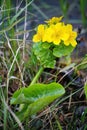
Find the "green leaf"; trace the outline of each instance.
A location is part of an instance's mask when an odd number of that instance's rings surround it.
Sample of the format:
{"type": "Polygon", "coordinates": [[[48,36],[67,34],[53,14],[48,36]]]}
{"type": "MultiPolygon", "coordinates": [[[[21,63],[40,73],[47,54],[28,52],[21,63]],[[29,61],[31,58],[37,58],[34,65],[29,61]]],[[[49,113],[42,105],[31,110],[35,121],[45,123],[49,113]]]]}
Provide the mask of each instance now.
{"type": "Polygon", "coordinates": [[[46,68],[54,68],[56,61],[55,62],[54,57],[51,51],[51,50],[46,49],[42,49],[38,54],[37,58],[38,56],[38,60],[40,60],[41,65],[42,65],[46,68]]]}
{"type": "Polygon", "coordinates": [[[42,49],[42,43],[40,42],[36,43],[34,43],[33,46],[33,50],[35,55],[39,55],[38,54],[42,49]]]}
{"type": "Polygon", "coordinates": [[[59,84],[54,82],[55,83],[47,84],[34,84],[30,86],[27,88],[22,88],[14,93],[11,100],[11,104],[25,104],[23,109],[21,109],[23,110],[17,113],[20,119],[21,117],[21,120],[23,116],[23,119],[27,117],[27,116],[31,116],[35,114],[46,107],[48,105],[56,99],[61,96],[65,93],[65,90],[62,85],[59,84]]]}
{"type": "MultiPolygon", "coordinates": [[[[36,55],[37,58],[40,63],[40,65],[44,66],[46,68],[54,68],[56,62],[55,59],[55,55],[54,57],[52,52],[47,46],[43,47],[43,44],[45,43],[38,42],[40,43],[35,43],[33,46],[33,50],[35,55],[36,55]]],[[[50,45],[51,45],[51,44],[50,43],[50,45]]]]}
{"type": "Polygon", "coordinates": [[[87,100],[87,83],[85,83],[84,88],[84,90],[86,98],[87,100]]]}
{"type": "Polygon", "coordinates": [[[26,113],[29,113],[30,116],[37,113],[38,112],[48,105],[52,102],[57,98],[61,96],[59,95],[52,95],[54,96],[49,95],[49,96],[43,98],[43,97],[39,99],[35,102],[29,105],[26,113]],[[33,108],[33,109],[32,110],[32,108],[33,108]]]}
{"type": "Polygon", "coordinates": [[[56,46],[53,50],[53,55],[57,57],[60,57],[68,55],[73,51],[74,47],[70,45],[68,46],[67,46],[62,43],[61,44],[56,46]]]}
{"type": "Polygon", "coordinates": [[[43,48],[50,48],[51,44],[52,43],[44,42],[42,45],[43,48]]]}

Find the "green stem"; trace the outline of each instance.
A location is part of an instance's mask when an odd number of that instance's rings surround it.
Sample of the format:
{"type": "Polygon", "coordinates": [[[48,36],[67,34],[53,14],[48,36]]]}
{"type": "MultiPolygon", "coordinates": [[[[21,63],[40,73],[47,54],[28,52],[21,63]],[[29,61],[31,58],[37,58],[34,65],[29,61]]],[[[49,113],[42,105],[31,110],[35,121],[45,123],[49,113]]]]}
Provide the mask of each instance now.
{"type": "Polygon", "coordinates": [[[44,69],[45,68],[41,67],[40,68],[36,75],[30,84],[31,85],[35,83],[36,83],[36,82],[40,76],[44,69]]]}

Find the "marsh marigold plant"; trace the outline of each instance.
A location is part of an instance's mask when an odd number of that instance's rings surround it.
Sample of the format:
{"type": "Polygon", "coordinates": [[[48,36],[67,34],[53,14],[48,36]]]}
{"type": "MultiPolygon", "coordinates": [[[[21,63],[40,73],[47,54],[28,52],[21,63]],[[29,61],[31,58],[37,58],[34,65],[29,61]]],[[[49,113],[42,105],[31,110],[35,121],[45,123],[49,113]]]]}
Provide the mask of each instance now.
{"type": "MultiPolygon", "coordinates": [[[[70,54],[76,46],[77,44],[76,40],[77,34],[77,32],[73,31],[73,28],[71,24],[66,24],[63,22],[61,22],[61,21],[63,17],[62,16],[60,17],[54,17],[46,21],[45,20],[45,24],[42,24],[38,25],[36,33],[33,37],[33,42],[35,43],[34,46],[34,52],[37,57],[38,61],[39,59],[41,63],[44,62],[42,59],[44,59],[43,56],[44,54],[41,54],[45,51],[45,55],[46,53],[47,55],[46,51],[50,53],[51,57],[51,58],[56,59],[53,57],[60,57],[65,56],[70,54]],[[38,52],[37,50],[38,48],[38,52]]],[[[48,59],[51,59],[49,58],[46,60],[45,61],[46,62],[42,64],[44,64],[48,61],[49,61],[48,59]]]]}
{"type": "Polygon", "coordinates": [[[60,58],[63,56],[66,57],[67,55],[69,56],[75,47],[77,43],[76,40],[77,33],[74,31],[73,32],[73,28],[71,24],[64,24],[64,22],[61,22],[62,18],[62,16],[58,18],[57,17],[53,17],[53,18],[46,21],[45,20],[45,24],[42,24],[38,25],[36,32],[36,33],[33,37],[33,51],[30,59],[40,66],[39,71],[38,71],[28,87],[22,87],[14,93],[11,100],[11,104],[18,104],[19,107],[17,113],[16,113],[21,122],[25,121],[25,119],[31,119],[33,115],[35,117],[36,114],[45,108],[55,100],[61,96],[65,93],[65,91],[64,87],[60,84],[56,83],[55,81],[52,83],[53,78],[50,82],[50,84],[36,83],[44,69],[45,68],[54,68],[55,66],[57,57],[60,58]],[[38,61],[40,62],[37,62],[38,61]]]}

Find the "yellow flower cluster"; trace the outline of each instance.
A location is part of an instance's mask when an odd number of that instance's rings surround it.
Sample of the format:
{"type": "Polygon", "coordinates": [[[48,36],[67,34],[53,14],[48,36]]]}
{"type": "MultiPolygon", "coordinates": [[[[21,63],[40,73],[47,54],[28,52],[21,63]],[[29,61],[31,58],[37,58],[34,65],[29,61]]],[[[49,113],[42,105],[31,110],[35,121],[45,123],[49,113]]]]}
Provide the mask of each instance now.
{"type": "Polygon", "coordinates": [[[63,16],[59,17],[53,17],[50,19],[46,21],[45,22],[49,24],[55,24],[61,21],[63,17],[63,16]]]}
{"type": "Polygon", "coordinates": [[[56,45],[59,45],[61,42],[62,40],[66,46],[70,45],[71,44],[74,48],[77,44],[76,40],[77,34],[75,31],[74,32],[71,24],[69,24],[65,25],[63,22],[59,22],[62,20],[62,17],[56,18],[58,17],[52,17],[54,18],[47,20],[49,21],[44,21],[47,23],[45,24],[40,24],[37,29],[37,33],[33,36],[33,42],[45,42],[52,43],[56,45]]]}

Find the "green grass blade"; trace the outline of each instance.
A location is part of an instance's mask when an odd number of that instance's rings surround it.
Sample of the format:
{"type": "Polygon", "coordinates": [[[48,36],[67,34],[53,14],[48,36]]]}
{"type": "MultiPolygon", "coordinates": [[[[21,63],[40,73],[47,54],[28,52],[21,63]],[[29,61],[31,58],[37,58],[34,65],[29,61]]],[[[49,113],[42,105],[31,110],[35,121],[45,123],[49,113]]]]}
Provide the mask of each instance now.
{"type": "Polygon", "coordinates": [[[22,12],[30,5],[31,5],[31,3],[35,0],[33,0],[30,2],[23,8],[14,16],[10,22],[10,24],[14,24],[13,23],[22,12]]]}

